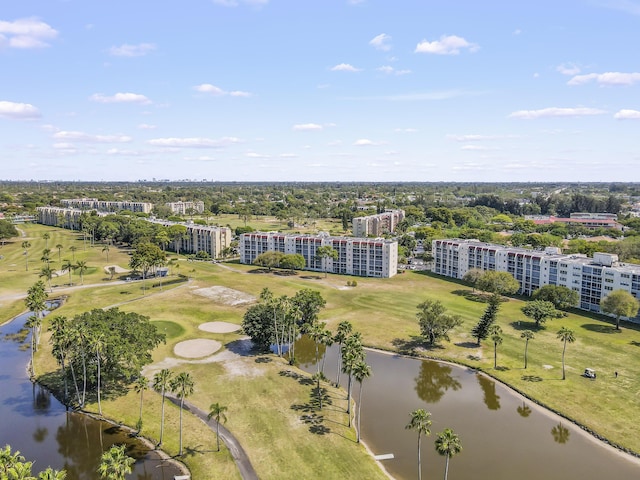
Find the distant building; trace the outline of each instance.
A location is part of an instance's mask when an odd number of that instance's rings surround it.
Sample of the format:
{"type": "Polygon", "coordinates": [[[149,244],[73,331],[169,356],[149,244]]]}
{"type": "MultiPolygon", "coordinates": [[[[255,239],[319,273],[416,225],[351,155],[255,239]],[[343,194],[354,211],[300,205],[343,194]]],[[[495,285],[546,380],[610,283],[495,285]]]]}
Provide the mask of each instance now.
{"type": "Polygon", "coordinates": [[[562,223],[570,225],[578,225],[593,230],[600,228],[622,230],[623,226],[616,221],[617,215],[612,214],[599,214],[575,213],[569,218],[541,215],[526,215],[525,220],[532,220],[537,225],[547,225],[555,223],[562,223]],[[607,216],[609,215],[613,215],[613,218],[607,216]]]}
{"type": "Polygon", "coordinates": [[[398,225],[405,217],[405,212],[402,210],[387,210],[383,213],[361,217],[354,217],[352,221],[352,231],[354,237],[366,237],[371,236],[378,237],[388,233],[393,233],[398,225]]]}
{"type": "Polygon", "coordinates": [[[172,239],[168,247],[175,252],[179,249],[180,253],[190,253],[195,254],[201,251],[208,253],[213,259],[221,257],[222,250],[230,246],[232,238],[232,233],[231,229],[227,227],[223,227],[199,225],[191,223],[183,223],[155,220],[151,222],[168,227],[175,225],[181,225],[185,226],[187,230],[185,236],[179,240],[179,245],[176,245],[176,241],[172,239]]]}
{"type": "Polygon", "coordinates": [[[300,235],[271,232],[253,232],[240,235],[239,246],[241,263],[251,264],[259,254],[271,251],[277,251],[287,254],[299,254],[304,257],[306,264],[305,270],[324,271],[331,273],[371,277],[389,278],[397,274],[397,242],[380,238],[375,239],[371,238],[332,237],[325,233],[318,235],[300,235]],[[338,260],[326,259],[321,260],[316,257],[317,249],[322,246],[330,246],[338,252],[338,260]]]}
{"type": "Polygon", "coordinates": [[[40,224],[59,227],[74,230],[81,230],[80,220],[83,213],[87,213],[87,210],[83,210],[76,208],[68,208],[48,206],[37,207],[37,220],[40,224]]]}
{"type": "Polygon", "coordinates": [[[189,201],[185,202],[181,201],[175,202],[165,203],[165,207],[166,206],[171,209],[172,213],[183,215],[185,215],[193,212],[194,213],[202,214],[204,211],[204,202],[200,201],[189,201]]]}
{"type": "Polygon", "coordinates": [[[432,269],[434,273],[460,279],[471,269],[503,271],[511,273],[520,284],[519,294],[530,295],[537,289],[545,285],[561,285],[575,290],[580,296],[579,308],[600,313],[600,301],[614,290],[625,290],[640,299],[640,264],[619,263],[617,255],[602,253],[595,253],[593,259],[581,254],[562,254],[559,248],[553,247],[540,251],[509,247],[481,242],[477,240],[444,239],[432,241],[432,253],[434,258],[432,269]]]}
{"type": "Polygon", "coordinates": [[[75,208],[83,210],[95,210],[99,212],[118,212],[123,210],[127,210],[136,213],[150,213],[153,208],[153,203],[130,201],[104,201],[93,198],[82,198],[80,199],[61,199],[60,201],[63,206],[70,208],[75,208]]]}

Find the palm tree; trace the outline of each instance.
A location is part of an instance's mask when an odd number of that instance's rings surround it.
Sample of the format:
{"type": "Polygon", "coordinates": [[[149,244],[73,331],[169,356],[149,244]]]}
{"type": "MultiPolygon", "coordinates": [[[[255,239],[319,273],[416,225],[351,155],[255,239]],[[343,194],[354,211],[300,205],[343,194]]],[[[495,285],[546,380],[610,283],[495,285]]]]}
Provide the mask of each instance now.
{"type": "Polygon", "coordinates": [[[137,423],[138,427],[138,434],[141,430],[142,426],[143,400],[144,391],[148,389],[148,382],[147,378],[141,375],[142,376],[138,377],[134,385],[135,392],[140,394],[139,419],[137,423]]]}
{"type": "Polygon", "coordinates": [[[220,451],[220,441],[219,430],[220,420],[222,419],[223,423],[226,423],[227,419],[226,415],[224,413],[229,408],[226,406],[224,406],[218,403],[214,403],[210,405],[209,410],[210,410],[207,416],[207,419],[215,418],[216,422],[217,451],[220,451]]]}
{"type": "Polygon", "coordinates": [[[38,480],[66,480],[66,471],[62,470],[62,471],[55,470],[49,467],[44,471],[39,473],[38,480]]]}
{"type": "Polygon", "coordinates": [[[160,392],[162,396],[161,419],[160,438],[158,443],[158,447],[162,445],[163,437],[163,433],[165,405],[165,400],[166,392],[169,386],[170,381],[172,376],[172,372],[167,369],[163,369],[154,375],[153,382],[153,389],[158,392],[160,392]]]}
{"type": "Polygon", "coordinates": [[[81,281],[81,285],[83,285],[83,275],[87,270],[88,269],[87,262],[84,260],[80,260],[75,264],[74,269],[79,271],[81,281]]]}
{"type": "Polygon", "coordinates": [[[462,446],[458,435],[454,433],[452,429],[446,428],[443,432],[439,433],[435,443],[436,451],[441,455],[446,457],[444,480],[447,480],[448,477],[449,459],[462,451],[462,446]]]}
{"type": "Polygon", "coordinates": [[[50,262],[50,249],[44,249],[40,260],[44,263],[47,263],[48,266],[50,262]]]}
{"type": "Polygon", "coordinates": [[[108,244],[103,246],[102,251],[103,253],[106,252],[107,262],[109,262],[109,251],[110,249],[108,244]]]}
{"type": "Polygon", "coordinates": [[[422,470],[421,465],[421,437],[423,434],[427,436],[430,435],[430,427],[432,423],[430,418],[432,414],[422,409],[418,409],[411,412],[410,422],[404,427],[407,429],[418,431],[418,480],[421,480],[421,474],[422,470]]]}
{"type": "Polygon", "coordinates": [[[74,263],[75,261],[75,253],[78,249],[78,247],[74,245],[73,245],[68,249],[72,252],[72,257],[74,263]]]}
{"type": "Polygon", "coordinates": [[[106,452],[101,455],[101,462],[98,468],[98,472],[101,479],[114,480],[125,480],[127,474],[132,473],[132,466],[135,461],[136,460],[126,455],[125,451],[126,445],[114,445],[106,452]]]}
{"type": "Polygon", "coordinates": [[[566,376],[565,375],[565,357],[566,347],[567,343],[573,343],[576,339],[573,331],[563,326],[557,333],[557,338],[563,341],[562,364],[562,380],[565,380],[566,376]]]}
{"type": "Polygon", "coordinates": [[[70,260],[66,259],[62,263],[61,267],[63,271],[68,271],[69,275],[69,286],[72,286],[72,272],[74,269],[74,265],[70,260]]]}
{"type": "Polygon", "coordinates": [[[45,248],[48,249],[48,242],[50,238],[50,234],[47,232],[45,232],[42,236],[42,237],[45,241],[45,248]]]}
{"type": "Polygon", "coordinates": [[[48,297],[44,283],[42,281],[38,281],[28,289],[27,296],[25,300],[25,304],[30,311],[34,313],[35,318],[32,323],[34,329],[32,335],[32,339],[35,343],[33,344],[36,351],[39,344],[40,333],[39,329],[42,321],[42,313],[46,308],[46,301],[48,297]]]}
{"type": "Polygon", "coordinates": [[[497,367],[497,346],[503,343],[502,331],[501,327],[497,325],[494,325],[489,328],[490,337],[494,344],[494,369],[498,368],[497,367]]]}
{"type": "Polygon", "coordinates": [[[358,332],[347,338],[347,339],[342,350],[342,372],[348,374],[347,399],[347,407],[346,411],[348,415],[348,426],[351,427],[351,392],[353,368],[357,363],[358,361],[363,359],[364,355],[361,340],[361,334],[358,332]]]}
{"type": "Polygon", "coordinates": [[[351,323],[347,321],[343,321],[339,323],[336,334],[334,337],[334,342],[338,343],[337,368],[337,375],[336,386],[338,387],[340,383],[341,363],[342,345],[350,334],[352,333],[353,328],[351,323]]]}
{"type": "Polygon", "coordinates": [[[28,250],[31,246],[31,243],[28,241],[23,241],[21,245],[21,248],[24,250],[23,255],[25,256],[26,266],[26,271],[28,271],[28,250]]]}
{"type": "Polygon", "coordinates": [[[521,337],[525,339],[524,363],[524,369],[527,369],[527,353],[529,340],[531,340],[535,338],[534,334],[535,333],[530,330],[526,330],[522,332],[521,337]]]}
{"type": "Polygon", "coordinates": [[[103,353],[106,346],[103,334],[100,334],[95,336],[90,339],[90,345],[94,352],[96,357],[97,367],[97,400],[99,409],[99,413],[102,417],[101,400],[101,362],[103,353]]]}
{"type": "Polygon", "coordinates": [[[49,265],[42,267],[39,276],[40,278],[45,277],[48,282],[50,292],[53,292],[51,282],[52,278],[54,274],[54,271],[49,265]]]}
{"type": "Polygon", "coordinates": [[[64,383],[64,404],[67,405],[68,399],[68,391],[67,376],[65,366],[65,360],[67,356],[67,351],[70,338],[70,334],[67,322],[67,318],[62,316],[56,316],[51,320],[49,329],[52,333],[50,340],[52,344],[52,352],[54,356],[59,359],[62,371],[62,375],[64,383]]]}
{"type": "Polygon", "coordinates": [[[110,280],[112,280],[116,273],[116,267],[114,266],[109,266],[108,269],[110,276],[110,280]]]}
{"type": "Polygon", "coordinates": [[[57,244],[55,248],[58,250],[59,262],[60,264],[61,262],[61,250],[64,248],[62,244],[57,244]]]}
{"type": "Polygon", "coordinates": [[[182,372],[175,377],[171,383],[171,389],[180,399],[179,443],[179,451],[178,455],[183,455],[182,429],[182,417],[184,398],[188,396],[194,392],[194,382],[190,374],[186,372],[182,372]]]}
{"type": "Polygon", "coordinates": [[[362,397],[362,393],[363,381],[371,376],[371,367],[364,362],[364,360],[361,360],[354,366],[353,373],[355,379],[360,385],[359,391],[358,406],[358,411],[357,415],[358,419],[357,424],[357,443],[361,442],[360,441],[361,431],[360,425],[361,415],[362,397]]]}

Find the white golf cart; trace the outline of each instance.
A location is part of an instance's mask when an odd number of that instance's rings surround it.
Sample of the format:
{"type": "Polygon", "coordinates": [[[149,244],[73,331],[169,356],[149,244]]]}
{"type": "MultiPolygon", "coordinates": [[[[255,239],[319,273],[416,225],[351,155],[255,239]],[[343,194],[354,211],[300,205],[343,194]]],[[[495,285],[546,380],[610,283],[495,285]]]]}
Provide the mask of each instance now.
{"type": "Polygon", "coordinates": [[[585,368],[584,374],[582,375],[586,378],[596,379],[596,373],[594,369],[590,368],[585,368]]]}

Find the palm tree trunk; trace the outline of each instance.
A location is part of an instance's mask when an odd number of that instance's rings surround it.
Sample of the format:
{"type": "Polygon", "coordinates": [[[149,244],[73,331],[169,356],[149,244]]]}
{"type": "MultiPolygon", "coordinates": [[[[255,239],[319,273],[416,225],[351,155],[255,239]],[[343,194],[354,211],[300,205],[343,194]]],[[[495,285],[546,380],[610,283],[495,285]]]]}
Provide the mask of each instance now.
{"type": "Polygon", "coordinates": [[[528,341],[527,339],[525,346],[524,363],[524,369],[527,369],[527,353],[528,345],[528,341]]]}
{"type": "Polygon", "coordinates": [[[99,414],[102,416],[101,400],[100,391],[101,374],[100,361],[99,355],[97,355],[97,398],[99,410],[99,414]]]}
{"type": "Polygon", "coordinates": [[[566,344],[566,340],[565,340],[563,348],[562,359],[562,380],[565,380],[565,358],[566,344]]]}
{"type": "Polygon", "coordinates": [[[217,450],[219,453],[220,449],[220,445],[219,428],[219,417],[217,417],[216,420],[216,430],[217,446],[217,450]]]}
{"type": "Polygon", "coordinates": [[[180,409],[179,431],[179,455],[181,456],[183,453],[182,431],[182,426],[183,408],[184,394],[181,398],[180,409]]]}
{"type": "Polygon", "coordinates": [[[340,383],[341,363],[341,359],[342,345],[343,344],[339,343],[339,347],[337,359],[337,376],[336,387],[339,387],[340,383]]]}
{"type": "Polygon", "coordinates": [[[421,480],[422,476],[421,475],[422,471],[421,466],[421,435],[419,432],[418,437],[418,480],[421,480]]]}
{"type": "Polygon", "coordinates": [[[360,386],[358,403],[357,422],[357,443],[359,443],[361,434],[360,435],[361,416],[362,394],[363,382],[360,382],[360,386]]]}
{"type": "Polygon", "coordinates": [[[446,456],[445,471],[444,476],[444,480],[447,480],[448,478],[448,474],[449,462],[450,456],[448,455],[446,456]]]}
{"type": "Polygon", "coordinates": [[[158,446],[162,445],[163,437],[164,423],[165,403],[165,390],[163,385],[161,395],[162,393],[161,420],[160,437],[159,441],[158,446]]]}

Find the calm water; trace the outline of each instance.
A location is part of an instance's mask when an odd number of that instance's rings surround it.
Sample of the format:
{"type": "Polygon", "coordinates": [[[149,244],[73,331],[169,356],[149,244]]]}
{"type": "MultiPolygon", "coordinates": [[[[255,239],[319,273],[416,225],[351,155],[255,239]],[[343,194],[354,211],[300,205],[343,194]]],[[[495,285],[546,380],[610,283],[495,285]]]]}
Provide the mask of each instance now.
{"type": "MultiPolygon", "coordinates": [[[[162,462],[155,454],[120,430],[107,423],[93,420],[83,415],[66,411],[64,406],[55,399],[46,389],[31,383],[28,377],[26,366],[30,358],[30,336],[22,343],[6,337],[19,331],[30,314],[24,314],[0,328],[0,416],[0,447],[10,444],[13,451],[19,450],[29,461],[35,461],[34,472],[43,470],[48,466],[67,470],[67,480],[91,480],[100,478],[96,473],[102,452],[115,443],[128,443],[127,454],[137,459],[133,474],[127,478],[142,480],[169,480],[179,473],[176,467],[162,462]]],[[[131,407],[138,408],[137,404],[131,407]]]]}
{"type": "MultiPolygon", "coordinates": [[[[435,362],[368,352],[366,360],[374,375],[364,382],[362,413],[362,437],[375,454],[394,453],[395,459],[382,461],[388,471],[397,479],[417,479],[417,432],[405,429],[411,411],[422,408],[432,413],[431,437],[422,437],[423,479],[443,479],[445,459],[436,453],[434,443],[437,434],[449,426],[459,435],[464,451],[450,460],[449,479],[536,480],[540,479],[625,480],[640,478],[640,465],[581,435],[578,428],[557,416],[550,417],[534,409],[531,404],[499,384],[468,369],[435,362]]],[[[296,356],[306,371],[315,372],[315,351],[312,342],[303,338],[296,346],[296,356]]],[[[334,346],[327,350],[325,374],[335,382],[338,349],[334,346]]],[[[359,385],[354,382],[353,395],[357,399],[359,385]]]]}

